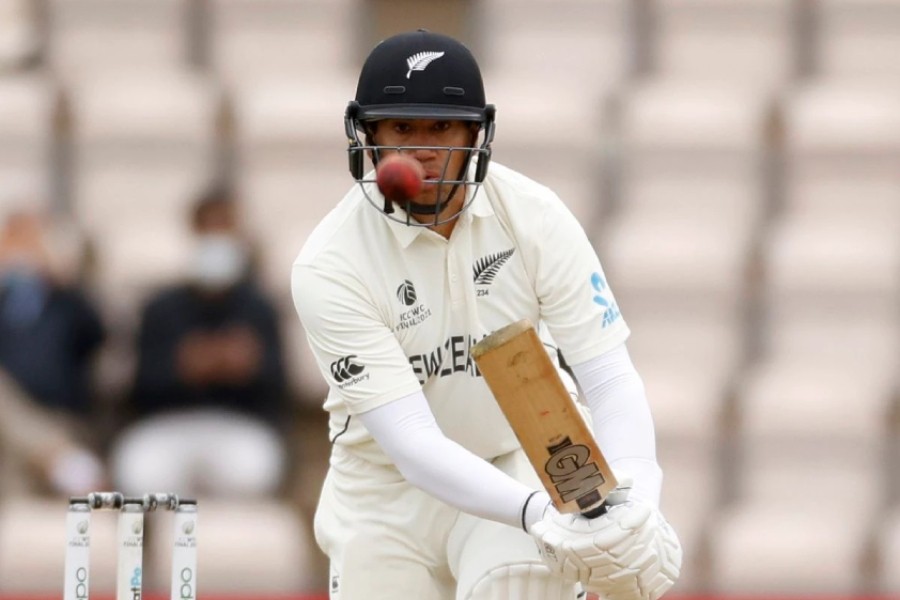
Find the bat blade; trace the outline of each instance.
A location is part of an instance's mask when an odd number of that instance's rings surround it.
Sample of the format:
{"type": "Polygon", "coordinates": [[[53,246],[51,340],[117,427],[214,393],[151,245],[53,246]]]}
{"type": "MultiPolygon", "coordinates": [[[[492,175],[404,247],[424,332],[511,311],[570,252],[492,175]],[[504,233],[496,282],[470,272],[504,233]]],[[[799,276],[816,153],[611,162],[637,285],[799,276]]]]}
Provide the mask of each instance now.
{"type": "Polygon", "coordinates": [[[617,485],[614,475],[596,444],[592,434],[549,357],[533,326],[525,319],[495,331],[473,347],[471,351],[481,373],[559,512],[578,512],[590,515],[596,514],[609,494],[617,485]]]}

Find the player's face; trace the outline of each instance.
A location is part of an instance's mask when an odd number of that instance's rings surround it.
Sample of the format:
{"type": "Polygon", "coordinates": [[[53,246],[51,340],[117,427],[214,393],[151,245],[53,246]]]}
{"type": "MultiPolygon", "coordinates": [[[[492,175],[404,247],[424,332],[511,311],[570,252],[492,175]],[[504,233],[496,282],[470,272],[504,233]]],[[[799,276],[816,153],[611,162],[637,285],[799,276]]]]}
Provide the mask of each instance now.
{"type": "MultiPolygon", "coordinates": [[[[453,186],[449,184],[437,184],[439,179],[457,180],[466,159],[466,149],[474,144],[474,134],[471,124],[464,121],[404,119],[388,119],[378,122],[373,138],[376,145],[395,147],[426,147],[401,151],[420,161],[424,168],[426,176],[426,183],[421,194],[413,201],[423,204],[435,204],[438,198],[445,199],[453,186]]],[[[464,199],[464,186],[458,186],[454,198],[464,199]]],[[[382,158],[393,151],[384,151],[382,158]]]]}

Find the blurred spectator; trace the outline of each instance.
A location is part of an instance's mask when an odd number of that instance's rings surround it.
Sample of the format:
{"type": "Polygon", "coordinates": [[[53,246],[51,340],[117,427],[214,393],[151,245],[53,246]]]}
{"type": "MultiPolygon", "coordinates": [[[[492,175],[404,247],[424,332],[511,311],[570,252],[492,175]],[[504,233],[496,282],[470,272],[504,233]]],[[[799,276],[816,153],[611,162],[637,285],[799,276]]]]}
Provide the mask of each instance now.
{"type": "Polygon", "coordinates": [[[26,67],[36,56],[39,49],[39,39],[35,19],[35,3],[24,0],[0,0],[0,73],[26,67]]]}
{"type": "Polygon", "coordinates": [[[104,330],[97,312],[77,285],[71,256],[62,256],[60,242],[62,231],[56,222],[40,211],[25,209],[11,212],[0,224],[0,400],[3,425],[0,434],[5,450],[14,460],[37,468],[38,482],[58,492],[73,493],[94,490],[103,480],[103,465],[81,440],[88,434],[92,409],[90,382],[92,361],[104,338],[104,330]]]}
{"type": "Polygon", "coordinates": [[[250,277],[248,245],[240,232],[237,204],[227,189],[216,189],[199,200],[192,213],[192,229],[196,238],[188,282],[163,290],[146,305],[141,320],[136,381],[128,408],[136,422],[122,433],[110,457],[118,487],[130,494],[155,489],[193,495],[271,494],[282,482],[286,454],[281,429],[285,415],[285,382],[278,317],[274,308],[250,277]]]}
{"type": "Polygon", "coordinates": [[[74,495],[105,488],[106,484],[103,464],[94,452],[77,439],[78,427],[59,413],[48,411],[35,402],[0,368],[0,413],[3,417],[0,421],[0,453],[7,468],[3,492],[46,490],[63,495],[74,495]]]}

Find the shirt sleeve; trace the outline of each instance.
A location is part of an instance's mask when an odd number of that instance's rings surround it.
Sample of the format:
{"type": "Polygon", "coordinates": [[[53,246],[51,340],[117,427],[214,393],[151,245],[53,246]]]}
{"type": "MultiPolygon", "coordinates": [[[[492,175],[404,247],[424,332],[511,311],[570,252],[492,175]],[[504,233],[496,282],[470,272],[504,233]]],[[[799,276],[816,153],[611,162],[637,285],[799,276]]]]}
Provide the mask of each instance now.
{"type": "Polygon", "coordinates": [[[599,446],[610,465],[619,476],[626,474],[633,478],[632,497],[648,502],[658,507],[662,482],[662,472],[657,462],[654,426],[643,383],[631,361],[625,345],[622,344],[600,356],[584,362],[571,365],[574,374],[583,391],[591,413],[593,430],[599,446]]]}
{"type": "Polygon", "coordinates": [[[354,274],[346,272],[327,272],[310,265],[300,264],[294,266],[292,277],[292,290],[295,307],[306,332],[307,338],[320,370],[332,391],[340,395],[351,415],[362,413],[421,389],[407,358],[382,312],[365,292],[365,286],[354,274]]]}
{"type": "Polygon", "coordinates": [[[535,288],[540,304],[541,316],[553,337],[559,345],[567,362],[578,363],[598,356],[625,341],[630,334],[607,281],[598,257],[582,227],[564,205],[557,199],[545,206],[540,222],[539,237],[532,246],[538,249],[531,264],[536,264],[535,288]]]}

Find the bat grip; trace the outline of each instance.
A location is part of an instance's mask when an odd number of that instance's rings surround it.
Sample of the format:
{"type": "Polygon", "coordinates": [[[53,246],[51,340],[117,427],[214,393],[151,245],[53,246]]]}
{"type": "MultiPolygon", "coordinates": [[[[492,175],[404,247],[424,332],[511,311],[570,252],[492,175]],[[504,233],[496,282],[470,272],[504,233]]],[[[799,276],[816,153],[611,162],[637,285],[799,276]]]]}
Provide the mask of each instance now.
{"type": "Polygon", "coordinates": [[[608,506],[606,502],[605,502],[600,505],[585,512],[581,513],[585,518],[592,519],[599,517],[605,514],[608,510],[608,506]]]}
{"type": "Polygon", "coordinates": [[[591,519],[599,517],[603,515],[613,506],[625,503],[630,493],[632,485],[630,477],[617,486],[606,498],[603,503],[582,513],[585,518],[591,519]]]}

